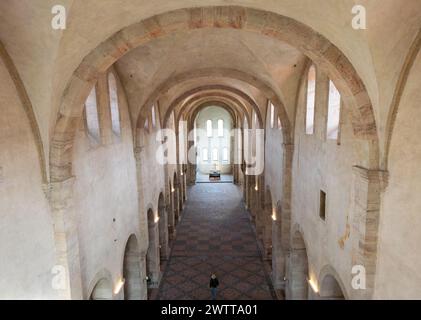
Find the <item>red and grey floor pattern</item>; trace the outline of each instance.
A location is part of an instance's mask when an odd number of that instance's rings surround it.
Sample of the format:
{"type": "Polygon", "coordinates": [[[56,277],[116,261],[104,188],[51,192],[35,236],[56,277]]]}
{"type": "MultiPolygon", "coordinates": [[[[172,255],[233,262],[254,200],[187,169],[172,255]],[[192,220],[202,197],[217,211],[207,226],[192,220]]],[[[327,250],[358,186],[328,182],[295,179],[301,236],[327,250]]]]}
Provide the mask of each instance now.
{"type": "Polygon", "coordinates": [[[159,289],[155,297],[156,299],[171,300],[181,300],[186,299],[201,300],[210,299],[209,280],[211,273],[216,273],[220,283],[218,294],[218,299],[242,299],[246,300],[269,299],[275,299],[275,294],[265,269],[248,214],[243,203],[240,189],[231,183],[219,183],[217,184],[197,184],[189,189],[188,200],[182,214],[182,219],[177,228],[177,234],[172,247],[171,256],[166,265],[159,289]]]}

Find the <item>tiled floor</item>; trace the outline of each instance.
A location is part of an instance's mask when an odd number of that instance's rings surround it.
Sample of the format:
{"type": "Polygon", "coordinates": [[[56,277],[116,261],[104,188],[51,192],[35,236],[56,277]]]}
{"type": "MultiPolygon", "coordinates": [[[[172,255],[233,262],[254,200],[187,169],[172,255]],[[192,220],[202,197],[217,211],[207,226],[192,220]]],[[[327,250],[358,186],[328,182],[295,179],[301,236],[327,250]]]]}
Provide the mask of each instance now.
{"type": "Polygon", "coordinates": [[[182,215],[182,219],[178,226],[176,238],[172,247],[171,257],[166,265],[160,287],[155,298],[172,300],[195,299],[205,300],[210,298],[210,291],[208,287],[210,274],[216,273],[220,283],[218,299],[274,299],[275,295],[264,267],[253,230],[250,223],[248,214],[241,199],[241,191],[233,184],[224,183],[222,184],[197,184],[189,189],[188,200],[182,215]]]}

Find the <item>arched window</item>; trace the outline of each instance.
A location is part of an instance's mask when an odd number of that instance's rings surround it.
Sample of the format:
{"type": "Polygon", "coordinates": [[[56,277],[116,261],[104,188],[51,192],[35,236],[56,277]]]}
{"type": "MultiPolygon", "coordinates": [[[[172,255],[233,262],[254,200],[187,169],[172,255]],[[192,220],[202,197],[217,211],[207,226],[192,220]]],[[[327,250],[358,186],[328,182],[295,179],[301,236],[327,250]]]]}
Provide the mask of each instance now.
{"type": "Polygon", "coordinates": [[[274,119],[275,121],[274,112],[274,107],[271,101],[269,101],[269,108],[270,124],[270,128],[274,128],[274,119]]]}
{"type": "Polygon", "coordinates": [[[219,119],[218,122],[218,137],[223,137],[224,135],[224,121],[221,119],[219,119]]]}
{"type": "Polygon", "coordinates": [[[316,71],[314,65],[312,65],[309,70],[307,80],[307,92],[306,115],[306,134],[313,134],[314,132],[314,120],[315,98],[315,93],[316,75],[316,71]]]}
{"type": "Polygon", "coordinates": [[[212,125],[212,120],[207,120],[206,124],[207,132],[207,137],[212,137],[213,133],[212,130],[213,132],[212,125]]]}
{"type": "Polygon", "coordinates": [[[215,147],[212,151],[212,159],[213,161],[217,161],[219,160],[218,155],[218,149],[216,148],[215,147]]]}
{"type": "Polygon", "coordinates": [[[155,109],[155,105],[153,105],[152,108],[151,112],[152,118],[152,127],[155,128],[156,126],[156,116],[155,109]]]}
{"type": "Polygon", "coordinates": [[[223,161],[228,161],[228,149],[229,148],[225,147],[223,149],[223,161]]]}
{"type": "Polygon", "coordinates": [[[144,128],[148,133],[149,131],[149,119],[146,119],[144,124],[144,128]]]}
{"type": "Polygon", "coordinates": [[[203,148],[202,151],[202,161],[206,161],[207,163],[208,159],[208,150],[207,148],[203,148]]]}
{"type": "Polygon", "coordinates": [[[88,132],[91,135],[95,138],[98,139],[100,138],[100,134],[99,121],[97,103],[96,94],[96,90],[95,86],[94,86],[89,95],[85,103],[86,121],[88,132]]]}
{"type": "Polygon", "coordinates": [[[338,139],[339,127],[340,115],[340,111],[341,97],[339,92],[332,81],[330,79],[329,84],[328,112],[327,127],[327,139],[334,139],[334,140],[338,139]]]}
{"type": "Polygon", "coordinates": [[[112,129],[115,134],[120,135],[121,132],[120,119],[118,100],[117,82],[114,75],[111,71],[108,76],[109,95],[110,99],[110,107],[111,115],[112,129]]]}
{"type": "Polygon", "coordinates": [[[277,127],[278,129],[282,129],[282,123],[280,118],[278,115],[277,120],[277,127]]]}

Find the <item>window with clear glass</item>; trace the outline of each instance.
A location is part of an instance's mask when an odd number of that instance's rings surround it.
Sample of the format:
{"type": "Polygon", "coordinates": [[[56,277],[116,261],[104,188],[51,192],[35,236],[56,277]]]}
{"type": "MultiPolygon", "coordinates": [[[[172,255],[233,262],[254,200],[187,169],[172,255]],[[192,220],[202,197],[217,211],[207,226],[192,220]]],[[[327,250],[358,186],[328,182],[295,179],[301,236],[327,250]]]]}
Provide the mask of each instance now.
{"type": "Polygon", "coordinates": [[[214,148],[212,152],[212,160],[214,161],[218,161],[218,149],[216,148],[214,148]]]}
{"type": "Polygon", "coordinates": [[[203,149],[202,150],[202,160],[204,161],[208,161],[208,150],[209,149],[205,148],[203,149]]]}
{"type": "Polygon", "coordinates": [[[111,120],[112,124],[112,129],[115,134],[120,135],[121,132],[120,117],[118,101],[118,94],[117,83],[114,75],[111,71],[108,76],[109,95],[110,101],[111,120]]]}
{"type": "Polygon", "coordinates": [[[224,148],[223,149],[223,161],[228,161],[228,148],[226,147],[224,148]]]}
{"type": "Polygon", "coordinates": [[[144,129],[147,131],[149,131],[149,119],[146,119],[144,125],[144,129]]]}
{"type": "Polygon", "coordinates": [[[274,108],[273,104],[269,101],[270,115],[270,127],[273,128],[274,128],[274,119],[275,121],[274,112],[274,108]]]}
{"type": "Polygon", "coordinates": [[[155,105],[153,105],[152,108],[151,112],[152,118],[152,127],[155,128],[156,126],[156,118],[155,105]]]}
{"type": "Polygon", "coordinates": [[[100,137],[100,133],[99,120],[96,95],[96,90],[95,86],[94,86],[89,95],[85,103],[86,121],[88,132],[90,135],[97,139],[101,138],[100,137]]]}
{"type": "Polygon", "coordinates": [[[224,121],[221,119],[219,119],[218,122],[218,137],[223,137],[224,135],[223,130],[224,132],[224,121]]]}
{"type": "Polygon", "coordinates": [[[212,126],[212,122],[211,120],[207,120],[206,124],[207,132],[207,137],[212,137],[213,133],[212,130],[213,132],[212,126]]]}
{"type": "Polygon", "coordinates": [[[315,97],[316,75],[316,71],[314,66],[312,65],[309,70],[307,78],[307,85],[306,118],[306,134],[313,134],[314,132],[314,119],[315,101],[315,97]]]}
{"type": "Polygon", "coordinates": [[[340,111],[341,97],[339,92],[331,79],[329,82],[328,115],[327,124],[327,139],[331,139],[335,140],[338,139],[339,128],[340,116],[340,111]]]}

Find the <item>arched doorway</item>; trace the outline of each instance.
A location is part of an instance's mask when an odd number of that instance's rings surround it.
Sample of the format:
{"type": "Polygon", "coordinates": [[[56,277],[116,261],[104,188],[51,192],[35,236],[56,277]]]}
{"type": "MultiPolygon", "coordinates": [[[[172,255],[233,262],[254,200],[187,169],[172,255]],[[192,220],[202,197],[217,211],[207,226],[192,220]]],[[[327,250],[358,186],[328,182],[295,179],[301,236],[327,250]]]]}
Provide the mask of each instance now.
{"type": "Polygon", "coordinates": [[[146,260],[146,265],[148,281],[148,287],[153,288],[157,287],[158,285],[160,274],[160,264],[159,243],[159,239],[158,226],[155,215],[154,211],[150,208],[147,213],[148,223],[148,229],[149,243],[146,260]]]}
{"type": "Polygon", "coordinates": [[[345,296],[342,289],[340,284],[336,278],[335,276],[328,274],[326,275],[325,275],[321,282],[320,289],[320,298],[326,300],[344,300],[345,296]]]}
{"type": "Polygon", "coordinates": [[[168,257],[169,252],[168,243],[168,231],[167,224],[168,224],[164,197],[163,193],[160,193],[158,201],[158,207],[159,229],[159,236],[160,256],[161,260],[166,260],[168,257]]]}
{"type": "Polygon", "coordinates": [[[90,298],[92,300],[111,300],[113,299],[113,295],[112,284],[110,280],[106,278],[101,278],[96,284],[91,293],[90,298]]]}
{"type": "Polygon", "coordinates": [[[301,233],[297,230],[292,237],[291,254],[289,262],[287,295],[287,299],[292,300],[308,300],[308,272],[309,274],[308,259],[307,252],[304,239],[301,233]]]}
{"type": "Polygon", "coordinates": [[[140,254],[137,239],[135,235],[131,235],[128,240],[126,245],[123,264],[123,276],[125,280],[124,287],[124,300],[140,300],[142,297],[142,291],[141,287],[143,283],[141,278],[140,261],[140,254]]]}

